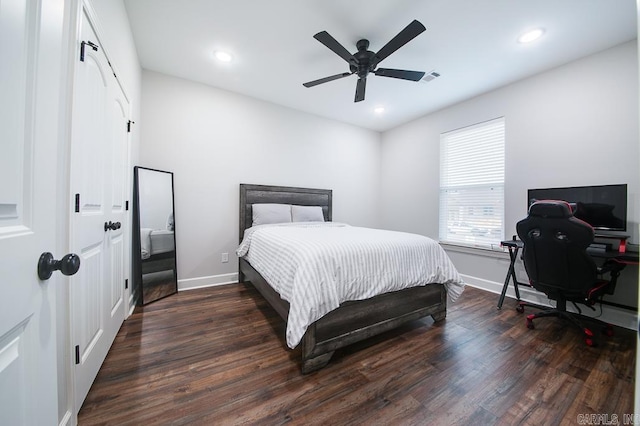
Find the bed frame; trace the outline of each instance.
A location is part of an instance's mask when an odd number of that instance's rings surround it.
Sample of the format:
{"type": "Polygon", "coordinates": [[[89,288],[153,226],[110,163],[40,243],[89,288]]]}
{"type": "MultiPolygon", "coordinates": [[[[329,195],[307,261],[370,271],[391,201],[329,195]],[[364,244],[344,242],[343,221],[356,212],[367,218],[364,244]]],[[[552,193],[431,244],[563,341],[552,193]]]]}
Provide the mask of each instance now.
{"type": "MultiPolygon", "coordinates": [[[[311,325],[307,330],[301,342],[302,360],[302,370],[304,374],[320,369],[327,365],[336,349],[346,346],[397,327],[404,323],[430,315],[435,322],[446,318],[446,291],[443,284],[433,284],[379,295],[369,299],[344,303],[311,325]]],[[[239,234],[241,242],[244,235],[244,230],[252,226],[252,203],[274,203],[321,206],[326,221],[332,220],[332,190],[274,186],[240,184],[240,222],[239,234]]],[[[288,317],[289,303],[282,298],[246,260],[239,258],[239,281],[251,283],[286,322],[288,317]]]]}

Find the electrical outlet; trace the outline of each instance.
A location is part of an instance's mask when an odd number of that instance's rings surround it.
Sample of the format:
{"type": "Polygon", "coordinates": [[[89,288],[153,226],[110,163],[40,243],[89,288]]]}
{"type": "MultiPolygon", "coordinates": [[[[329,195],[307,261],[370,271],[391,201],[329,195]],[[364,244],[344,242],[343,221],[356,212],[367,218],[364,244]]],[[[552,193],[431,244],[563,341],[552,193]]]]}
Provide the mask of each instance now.
{"type": "Polygon", "coordinates": [[[223,263],[227,263],[229,259],[228,253],[222,253],[221,258],[221,262],[223,263]]]}

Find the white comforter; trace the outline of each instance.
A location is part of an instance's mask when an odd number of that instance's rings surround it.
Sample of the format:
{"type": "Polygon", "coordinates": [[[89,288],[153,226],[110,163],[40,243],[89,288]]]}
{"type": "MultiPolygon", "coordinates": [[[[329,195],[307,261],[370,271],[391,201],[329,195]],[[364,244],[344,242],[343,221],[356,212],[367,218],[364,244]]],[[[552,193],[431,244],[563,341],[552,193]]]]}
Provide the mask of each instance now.
{"type": "Polygon", "coordinates": [[[238,256],[244,257],[290,305],[286,336],[288,346],[294,348],[301,340],[308,326],[346,301],[367,299],[376,295],[405,288],[433,283],[445,283],[450,300],[454,301],[463,291],[464,283],[450,260],[440,245],[431,239],[420,235],[358,227],[332,222],[320,223],[294,223],[257,226],[247,229],[242,242],[237,250],[238,256]]]}

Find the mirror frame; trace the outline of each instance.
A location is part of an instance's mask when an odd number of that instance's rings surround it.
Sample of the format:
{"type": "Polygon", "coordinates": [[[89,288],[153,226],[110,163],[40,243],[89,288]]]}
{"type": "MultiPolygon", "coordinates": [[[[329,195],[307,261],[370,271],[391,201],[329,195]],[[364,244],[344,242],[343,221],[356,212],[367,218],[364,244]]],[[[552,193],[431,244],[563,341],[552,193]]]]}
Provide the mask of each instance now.
{"type": "Polygon", "coordinates": [[[175,207],[174,186],[173,173],[166,171],[138,166],[134,166],[133,208],[132,245],[132,256],[133,274],[132,293],[136,305],[144,305],[163,298],[178,292],[177,271],[177,250],[175,234],[176,230],[175,219],[175,207]],[[145,300],[143,288],[143,260],[141,256],[141,241],[140,214],[141,210],[140,201],[140,180],[139,171],[142,170],[163,173],[170,175],[171,185],[171,199],[174,225],[173,234],[174,253],[172,267],[166,270],[172,270],[173,279],[168,283],[172,284],[170,291],[159,297],[149,300],[145,300]]]}

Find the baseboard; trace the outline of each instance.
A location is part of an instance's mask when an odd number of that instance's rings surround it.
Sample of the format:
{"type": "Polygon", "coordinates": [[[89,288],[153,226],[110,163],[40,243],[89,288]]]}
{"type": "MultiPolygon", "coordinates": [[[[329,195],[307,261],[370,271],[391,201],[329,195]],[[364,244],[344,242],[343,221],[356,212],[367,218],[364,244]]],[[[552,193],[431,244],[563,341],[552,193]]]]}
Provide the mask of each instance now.
{"type": "Polygon", "coordinates": [[[67,426],[71,424],[71,418],[72,416],[71,411],[67,410],[62,418],[59,423],[59,426],[67,426]]]}
{"type": "MultiPolygon", "coordinates": [[[[602,305],[602,315],[600,315],[600,305],[595,305],[596,311],[591,311],[589,308],[581,307],[583,315],[591,317],[598,317],[599,320],[632,330],[636,330],[637,324],[637,312],[627,310],[618,308],[612,306],[602,305]]],[[[499,283],[472,276],[460,274],[467,285],[494,293],[498,295],[502,292],[503,283],[499,283]]],[[[545,306],[552,306],[548,298],[544,294],[527,287],[519,286],[520,297],[523,301],[545,306]]],[[[516,295],[511,282],[507,291],[503,309],[515,308],[516,295]]],[[[567,310],[575,312],[572,305],[568,303],[567,310]]],[[[495,306],[497,307],[499,296],[495,297],[495,306]]]]}
{"type": "Polygon", "coordinates": [[[178,280],[178,291],[189,290],[208,287],[229,284],[238,282],[238,273],[230,273],[228,274],[222,274],[218,275],[186,279],[178,280]]]}
{"type": "Polygon", "coordinates": [[[125,319],[132,315],[136,306],[136,305],[133,294],[131,293],[130,293],[128,302],[129,304],[129,310],[127,314],[125,319]]]}

